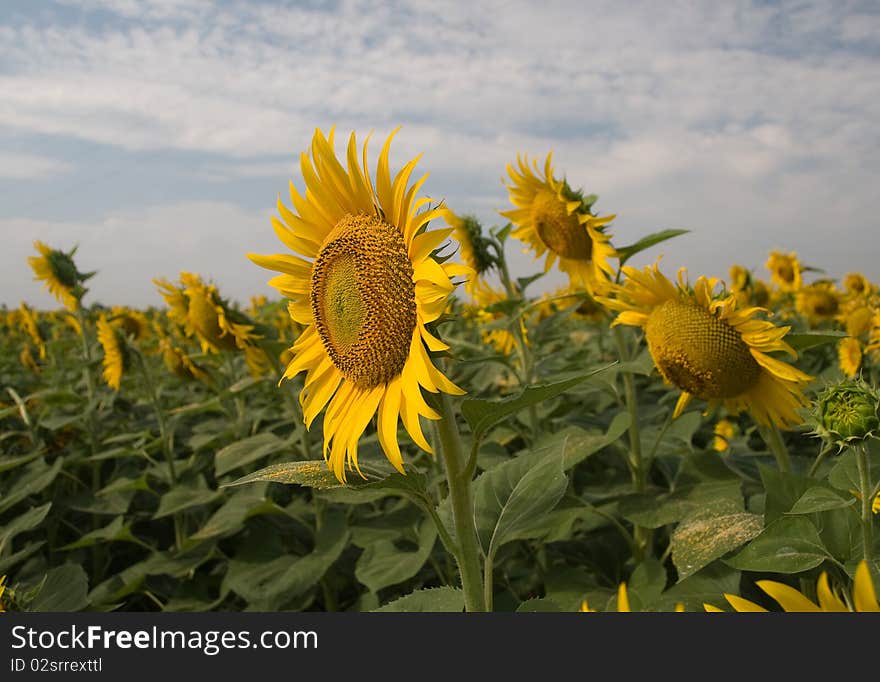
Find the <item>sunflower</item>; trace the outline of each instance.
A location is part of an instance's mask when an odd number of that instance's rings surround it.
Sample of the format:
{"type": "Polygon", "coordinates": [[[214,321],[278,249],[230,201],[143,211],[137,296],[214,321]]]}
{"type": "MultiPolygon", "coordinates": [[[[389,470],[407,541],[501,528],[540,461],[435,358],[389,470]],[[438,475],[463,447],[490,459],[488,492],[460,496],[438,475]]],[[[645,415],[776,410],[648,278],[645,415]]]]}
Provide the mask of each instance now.
{"type": "Polygon", "coordinates": [[[819,281],[803,287],[796,292],[795,305],[797,311],[806,318],[810,325],[817,325],[833,319],[839,314],[841,299],[839,293],[830,281],[819,281]]]}
{"type": "Polygon", "coordinates": [[[97,322],[97,335],[104,352],[103,365],[103,376],[106,383],[115,390],[119,390],[122,376],[127,366],[128,355],[125,346],[125,341],[121,336],[120,331],[109,322],[105,314],[101,313],[97,322]]]}
{"type": "Polygon", "coordinates": [[[167,314],[170,319],[179,325],[187,336],[198,338],[203,352],[219,353],[225,351],[242,350],[252,375],[260,376],[269,370],[269,362],[257,341],[264,337],[255,331],[255,324],[242,313],[232,308],[226,300],[221,297],[215,285],[204,282],[199,275],[182,271],[179,277],[180,287],[162,278],[153,280],[169,307],[167,314]]]}
{"type": "Polygon", "coordinates": [[[692,290],[685,281],[686,271],[683,267],[679,272],[677,287],[664,276],[656,263],[640,271],[627,265],[622,269],[627,278],[624,285],[612,285],[613,298],[600,297],[600,302],[621,312],[611,325],[626,324],[644,328],[649,351],[664,380],[683,390],[672,416],[678,417],[694,396],[707,401],[711,408],[723,404],[731,415],[748,410],[759,424],[784,426],[802,423],[796,409],[809,403],[801,388],[813,379],[794,367],[768,354],[777,351],[783,351],[796,358],[796,352],[782,340],[791,327],[779,327],[757,318],[760,308],[738,308],[733,294],[714,300],[712,292],[718,283],[718,279],[699,277],[692,290]]]}
{"type": "Polygon", "coordinates": [[[467,279],[464,284],[465,291],[473,297],[480,277],[496,265],[497,261],[494,255],[490,252],[488,240],[482,236],[482,228],[478,220],[473,216],[469,215],[459,216],[448,208],[443,215],[444,220],[453,228],[454,235],[459,244],[463,263],[474,271],[474,277],[467,279]]]}
{"type": "Polygon", "coordinates": [[[6,588],[6,580],[7,576],[5,574],[0,577],[0,613],[7,611],[4,604],[3,596],[6,588]]]}
{"type": "Polygon", "coordinates": [[[863,356],[861,345],[858,339],[851,337],[846,337],[840,340],[838,347],[838,352],[839,366],[846,377],[853,378],[857,375],[863,356]]]}
{"type": "Polygon", "coordinates": [[[847,293],[852,296],[864,296],[870,293],[873,288],[870,282],[862,273],[852,272],[846,274],[844,278],[844,288],[847,293]]]}
{"type": "Polygon", "coordinates": [[[608,260],[616,257],[616,252],[609,242],[611,235],[604,233],[603,228],[614,219],[614,215],[599,217],[590,214],[590,202],[578,192],[573,191],[565,180],[558,180],[553,177],[552,154],[548,154],[542,174],[534,160],[529,167],[528,157],[518,157],[518,170],[508,163],[507,171],[514,184],[508,186],[510,201],[517,208],[499,212],[516,226],[511,235],[527,243],[539,258],[546,252],[545,273],[559,260],[559,269],[568,274],[572,284],[585,288],[592,293],[603,290],[609,277],[615,276],[615,270],[608,260]]]}
{"type": "Polygon", "coordinates": [[[115,326],[119,327],[128,336],[138,341],[142,341],[148,337],[150,333],[150,324],[143,312],[122,306],[113,306],[111,309],[111,316],[109,321],[115,326]]]}
{"type": "Polygon", "coordinates": [[[41,369],[34,357],[29,343],[25,342],[19,354],[19,360],[22,366],[36,373],[40,373],[41,369]]]}
{"type": "Polygon", "coordinates": [[[77,296],[77,289],[82,276],[77,270],[70,254],[65,253],[51,248],[37,239],[33,245],[41,255],[28,257],[28,262],[35,274],[35,279],[43,281],[51,294],[71,311],[76,311],[79,304],[79,296],[77,296]]]}
{"type": "Polygon", "coordinates": [[[724,452],[729,448],[730,442],[736,434],[737,428],[733,422],[725,419],[721,419],[716,424],[713,431],[714,435],[712,448],[718,452],[724,452]]]}
{"type": "Polygon", "coordinates": [[[789,292],[798,290],[801,286],[802,280],[802,267],[797,257],[796,253],[783,253],[779,251],[771,251],[765,265],[771,274],[771,281],[775,284],[783,291],[789,292]]]}
{"type": "Polygon", "coordinates": [[[38,350],[40,359],[46,359],[47,353],[45,342],[41,333],[39,327],[36,317],[36,313],[23,302],[19,309],[19,317],[22,329],[26,332],[31,339],[38,350]]]}
{"type": "Polygon", "coordinates": [[[177,377],[184,379],[196,379],[207,382],[210,378],[209,374],[200,366],[194,362],[182,348],[175,346],[170,338],[166,336],[161,339],[159,343],[160,352],[162,352],[163,362],[168,370],[177,377]]]}
{"type": "MultiPolygon", "coordinates": [[[[822,572],[816,585],[816,595],[818,604],[803,593],[786,584],[770,580],[759,580],[756,584],[777,603],[786,612],[880,612],[880,608],[867,562],[862,559],[856,568],[851,597],[838,590],[832,589],[826,571],[822,572]]],[[[768,612],[765,608],[751,601],[735,595],[725,593],[724,597],[736,612],[768,612]]],[[[704,604],[704,609],[708,612],[720,612],[723,610],[711,604],[704,604]]]]}
{"type": "Polygon", "coordinates": [[[397,434],[398,417],[415,443],[427,452],[433,452],[422,431],[419,416],[437,420],[441,416],[425,402],[422,392],[465,393],[435,367],[428,352],[449,349],[425,326],[441,317],[454,287],[451,277],[473,274],[465,265],[435,260],[433,254],[453,230],[425,230],[429,221],[443,216],[443,209],[418,210],[431,200],[415,198],[427,175],[409,186],[409,179],[419,158],[411,160],[392,179],[389,168],[389,148],[397,129],[386,140],[379,156],[374,189],[367,163],[367,142],[363,148],[363,162],[360,166],[355,133],[349,137],[346,156],[347,169],[335,156],[333,128],[327,137],[317,129],[312,139],[311,154],[301,154],[301,167],[307,190],[303,196],[290,184],[294,213],[278,200],[280,219],[271,219],[278,238],[296,254],[247,255],[256,265],[282,273],[268,282],[289,300],[289,314],[305,329],[291,348],[294,356],[282,377],[289,379],[303,371],[307,372],[300,398],[307,429],[323,409],[324,458],[338,479],[344,482],[347,469],[358,468],[358,441],[375,414],[379,441],[388,460],[400,472],[405,474],[397,434]]]}
{"type": "MultiPolygon", "coordinates": [[[[492,305],[508,300],[504,292],[494,288],[484,281],[478,281],[472,293],[474,304],[472,315],[477,327],[480,331],[480,336],[483,343],[490,345],[501,355],[509,355],[514,349],[516,345],[516,338],[510,329],[506,326],[498,326],[499,321],[507,317],[505,313],[491,310],[492,305]]],[[[519,324],[523,339],[527,339],[527,331],[522,316],[519,316],[519,324]]]]}
{"type": "Polygon", "coordinates": [[[868,334],[871,329],[874,316],[874,311],[871,307],[864,305],[858,305],[854,306],[847,306],[836,319],[845,327],[848,336],[855,337],[859,337],[868,334]]]}

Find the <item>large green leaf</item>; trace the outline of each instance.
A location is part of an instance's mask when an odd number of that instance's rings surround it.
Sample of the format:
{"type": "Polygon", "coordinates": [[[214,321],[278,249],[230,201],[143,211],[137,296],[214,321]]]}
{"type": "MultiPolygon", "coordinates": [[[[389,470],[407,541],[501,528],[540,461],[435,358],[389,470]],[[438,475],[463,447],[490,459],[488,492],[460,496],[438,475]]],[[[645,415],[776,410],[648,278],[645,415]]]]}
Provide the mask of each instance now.
{"type": "Polygon", "coordinates": [[[525,408],[551,399],[561,394],[576,385],[616,364],[616,362],[587,373],[553,383],[526,387],[518,395],[499,401],[492,401],[480,399],[467,399],[462,401],[460,410],[463,416],[469,425],[474,439],[478,441],[489,429],[525,408]]]}
{"type": "Polygon", "coordinates": [[[2,555],[6,549],[12,546],[12,541],[18,534],[34,529],[44,520],[52,505],[51,501],[46,504],[33,508],[14,518],[6,525],[0,529],[0,555],[2,555]]]}
{"type": "Polygon", "coordinates": [[[327,513],[317,534],[314,548],[311,553],[299,558],[283,555],[269,561],[264,560],[232,559],[224,583],[224,589],[229,589],[247,600],[251,609],[260,611],[279,610],[288,602],[316,585],[347,546],[350,534],[345,521],[345,514],[340,510],[332,510],[327,513]]]}
{"type": "Polygon", "coordinates": [[[88,604],[88,576],[79,564],[66,563],[49,570],[41,586],[34,599],[28,606],[28,610],[38,612],[74,612],[84,609],[88,604]]]}
{"type": "Polygon", "coordinates": [[[741,570],[775,572],[788,574],[801,572],[818,566],[830,556],[823,544],[816,528],[808,518],[800,516],[782,518],[767,526],[762,533],[753,540],[737,554],[724,560],[731,567],[741,570]]]}
{"type": "Polygon", "coordinates": [[[761,533],[763,525],[761,516],[744,512],[738,512],[723,514],[708,514],[700,512],[680,522],[671,536],[672,560],[678,572],[679,580],[687,578],[717,559],[738,548],[761,533]]]}
{"type": "Polygon", "coordinates": [[[815,486],[810,488],[800,497],[787,514],[807,514],[825,511],[847,507],[853,505],[856,501],[854,497],[844,498],[827,487],[821,486],[815,486]]]}
{"type": "Polygon", "coordinates": [[[707,512],[711,510],[718,514],[735,513],[743,510],[743,500],[740,480],[730,481],[711,481],[685,485],[678,488],[671,493],[658,491],[629,496],[620,501],[619,512],[624,518],[633,523],[648,528],[659,528],[668,524],[677,522],[696,512],[707,512]]]}
{"type": "Polygon", "coordinates": [[[231,443],[215,453],[215,475],[219,477],[232,470],[249,464],[262,458],[274,454],[288,446],[287,442],[270,432],[263,432],[253,436],[231,443]]]}
{"type": "Polygon", "coordinates": [[[208,488],[202,477],[180,482],[160,498],[159,506],[153,518],[157,519],[162,518],[190,509],[212,503],[223,497],[223,492],[216,490],[212,490],[208,488]]]}
{"type": "Polygon", "coordinates": [[[131,532],[131,523],[126,523],[123,516],[119,516],[105,526],[87,533],[82,536],[77,540],[59,548],[61,550],[71,550],[79,548],[92,546],[100,543],[120,541],[129,542],[137,542],[131,532]]]}
{"type": "Polygon", "coordinates": [[[826,331],[807,331],[795,333],[787,333],[783,340],[791,346],[796,351],[801,352],[808,349],[830,343],[836,343],[847,336],[846,332],[828,330],[826,331]]]}
{"type": "Polygon", "coordinates": [[[243,527],[246,520],[251,517],[263,514],[285,514],[284,510],[272,501],[266,498],[266,483],[253,486],[249,486],[233,493],[224,505],[218,509],[198,531],[191,536],[192,539],[202,541],[237,532],[243,527]]]}
{"type": "Polygon", "coordinates": [[[14,480],[4,483],[4,487],[8,492],[0,495],[0,515],[17,503],[31,495],[42,491],[52,483],[62,467],[64,459],[58,456],[50,467],[42,460],[37,460],[26,466],[14,480]]]}
{"type": "Polygon", "coordinates": [[[425,563],[434,547],[437,536],[437,529],[432,521],[426,520],[420,525],[417,550],[413,551],[401,551],[391,540],[381,540],[368,546],[360,556],[355,567],[355,577],[372,591],[377,592],[383,588],[398,584],[415,576],[425,563]]]}
{"type": "Polygon", "coordinates": [[[481,543],[487,554],[493,554],[505,543],[519,538],[528,537],[529,533],[557,503],[565,492],[567,480],[563,467],[563,451],[558,451],[555,455],[539,457],[533,455],[521,456],[497,466],[481,475],[476,481],[474,490],[476,526],[481,543]]]}
{"type": "Polygon", "coordinates": [[[464,596],[462,590],[452,587],[441,587],[418,590],[374,610],[374,612],[462,612],[464,608],[464,596]]]}
{"type": "Polygon", "coordinates": [[[622,266],[633,256],[657,244],[680,235],[690,232],[690,230],[682,229],[666,229],[648,235],[644,237],[632,244],[616,249],[620,266],[622,266]]]}

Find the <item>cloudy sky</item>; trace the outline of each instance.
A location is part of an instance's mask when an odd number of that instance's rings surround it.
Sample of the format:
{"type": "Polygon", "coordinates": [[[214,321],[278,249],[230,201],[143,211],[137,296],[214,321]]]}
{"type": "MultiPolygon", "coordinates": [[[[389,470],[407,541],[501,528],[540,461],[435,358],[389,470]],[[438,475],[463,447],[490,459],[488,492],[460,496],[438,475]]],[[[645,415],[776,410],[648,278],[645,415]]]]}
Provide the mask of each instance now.
{"type": "MultiPolygon", "coordinates": [[[[500,1],[324,2],[168,0],[1,0],[0,13],[0,304],[56,307],[26,264],[36,238],[65,251],[78,243],[77,262],[82,270],[98,270],[87,301],[142,306],[163,304],[151,280],[193,270],[216,282],[224,296],[243,302],[257,293],[275,294],[265,283],[271,274],[245,259],[246,252],[280,252],[269,221],[289,180],[302,187],[297,163],[315,128],[372,137],[373,161],[388,131],[401,125],[391,153],[393,170],[421,152],[420,171],[431,173],[422,192],[491,226],[505,223],[497,212],[510,207],[501,175],[518,152],[541,160],[552,150],[558,175],[599,198],[596,211],[618,215],[610,230],[618,247],[664,227],[692,230],[632,261],[644,265],[661,253],[667,275],[683,264],[695,275],[725,276],[730,263],[740,263],[766,278],[764,263],[771,249],[790,251],[835,279],[855,270],[880,280],[880,126],[880,10],[876,2],[624,2],[500,1]]],[[[508,250],[516,275],[531,275],[539,266],[513,242],[508,250]]],[[[535,289],[562,283],[553,275],[535,289]]]]}

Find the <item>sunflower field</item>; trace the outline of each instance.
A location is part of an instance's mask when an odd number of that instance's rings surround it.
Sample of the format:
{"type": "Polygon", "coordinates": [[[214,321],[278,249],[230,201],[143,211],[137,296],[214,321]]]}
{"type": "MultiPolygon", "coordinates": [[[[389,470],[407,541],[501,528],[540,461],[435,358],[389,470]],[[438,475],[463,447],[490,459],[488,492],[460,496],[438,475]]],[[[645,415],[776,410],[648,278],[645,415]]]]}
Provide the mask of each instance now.
{"type": "Polygon", "coordinates": [[[352,133],[340,152],[333,133],[316,132],[300,163],[305,187],[290,186],[289,205],[280,200],[270,226],[279,239],[276,254],[242,254],[243,267],[265,268],[268,289],[245,304],[224,297],[223,285],[192,272],[154,281],[157,305],[144,309],[104,306],[88,290],[101,273],[80,271],[75,247],[34,241],[34,288],[44,286],[58,301],[57,309],[0,308],[0,611],[878,611],[880,487],[880,290],[870,276],[852,272],[839,281],[787,251],[771,252],[762,264],[729,264],[716,273],[665,272],[662,255],[685,230],[663,230],[626,245],[614,238],[614,215],[596,212],[597,196],[573,189],[551,162],[520,155],[505,170],[508,207],[492,227],[420,193],[424,181],[413,160],[392,173],[387,138],[376,160],[352,133]],[[536,257],[532,273],[511,273],[505,249],[524,249],[536,257]],[[568,284],[550,292],[540,279],[553,270],[568,284]],[[634,268],[629,259],[647,252],[654,265],[634,268]]]}

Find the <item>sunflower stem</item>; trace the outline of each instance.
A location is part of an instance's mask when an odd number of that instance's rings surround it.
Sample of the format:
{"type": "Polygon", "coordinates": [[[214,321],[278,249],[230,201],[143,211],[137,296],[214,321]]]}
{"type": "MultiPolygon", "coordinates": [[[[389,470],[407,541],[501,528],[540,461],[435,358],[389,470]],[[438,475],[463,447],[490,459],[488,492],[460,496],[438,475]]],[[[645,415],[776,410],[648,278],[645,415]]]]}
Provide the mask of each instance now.
{"type": "MultiPolygon", "coordinates": [[[[633,488],[636,493],[644,493],[646,486],[646,474],[641,449],[641,439],[639,425],[638,404],[633,373],[625,370],[621,372],[623,378],[625,403],[630,417],[629,434],[629,456],[628,461],[631,471],[633,488]]],[[[639,563],[644,559],[648,547],[651,541],[651,530],[635,524],[633,534],[634,562],[639,563]]],[[[632,360],[622,330],[619,326],[614,326],[614,335],[618,353],[621,362],[632,360]]]]}
{"type": "Polygon", "coordinates": [[[864,442],[855,446],[856,452],[860,486],[861,500],[861,517],[863,552],[863,557],[868,566],[872,566],[873,554],[873,514],[872,510],[873,496],[873,488],[871,484],[870,463],[867,446],[864,442]]]}
{"type": "Polygon", "coordinates": [[[467,612],[482,612],[486,610],[484,599],[482,575],[480,563],[480,553],[474,521],[474,508],[471,475],[468,471],[451,401],[448,395],[441,392],[439,396],[441,419],[437,426],[442,455],[444,460],[453,516],[458,552],[456,557],[458,564],[467,612]]]}
{"type": "Polygon", "coordinates": [[[791,472],[791,462],[789,454],[782,437],[781,433],[776,425],[772,425],[768,427],[759,426],[759,431],[771,450],[776,460],[778,468],[782,472],[787,473],[791,472]]]}
{"type": "MultiPolygon", "coordinates": [[[[140,350],[133,345],[128,346],[137,358],[142,372],[152,406],[157,418],[163,454],[168,468],[170,483],[172,488],[176,487],[178,480],[174,462],[174,455],[171,445],[166,420],[152,372],[146,360],[140,350]]],[[[183,536],[182,519],[179,513],[174,513],[173,519],[175,542],[175,548],[180,550],[183,544],[183,536]]]]}

